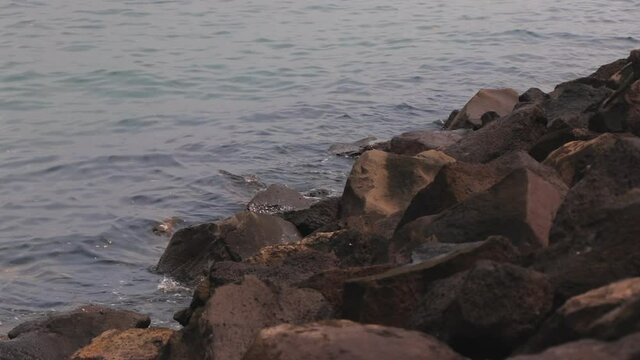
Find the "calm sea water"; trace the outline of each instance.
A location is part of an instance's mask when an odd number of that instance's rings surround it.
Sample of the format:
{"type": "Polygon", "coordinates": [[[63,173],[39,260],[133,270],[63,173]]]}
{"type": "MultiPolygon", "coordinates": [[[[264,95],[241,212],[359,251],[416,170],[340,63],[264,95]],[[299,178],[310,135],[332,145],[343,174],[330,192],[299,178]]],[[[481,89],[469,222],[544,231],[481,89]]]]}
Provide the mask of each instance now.
{"type": "Polygon", "coordinates": [[[127,307],[152,314],[156,324],[169,324],[173,312],[189,302],[190,291],[150,271],[169,240],[150,232],[155,222],[174,215],[190,223],[225,217],[241,208],[259,186],[219,172],[223,170],[265,183],[283,183],[304,192],[317,188],[339,193],[351,164],[349,160],[331,157],[326,150],[330,144],[370,136],[384,138],[403,131],[428,127],[465,102],[478,88],[510,86],[522,91],[535,86],[549,91],[555,83],[590,73],[597,65],[626,56],[630,49],[640,47],[637,22],[638,0],[556,0],[520,1],[476,0],[334,1],[304,0],[184,1],[66,0],[56,1],[0,0],[0,331],[36,314],[91,302],[127,307]]]}

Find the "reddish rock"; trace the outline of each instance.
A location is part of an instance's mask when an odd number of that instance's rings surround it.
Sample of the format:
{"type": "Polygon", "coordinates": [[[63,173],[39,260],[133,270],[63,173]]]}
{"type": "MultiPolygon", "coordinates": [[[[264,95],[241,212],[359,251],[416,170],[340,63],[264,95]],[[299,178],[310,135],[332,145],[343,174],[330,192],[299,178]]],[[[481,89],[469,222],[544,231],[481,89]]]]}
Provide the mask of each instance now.
{"type": "Polygon", "coordinates": [[[301,236],[294,225],[276,216],[246,212],[242,212],[222,221],[185,228],[180,230],[174,234],[157,265],[157,271],[167,274],[177,279],[185,281],[191,281],[206,273],[209,261],[240,261],[255,254],[264,246],[300,240],[301,236]]]}
{"type": "Polygon", "coordinates": [[[508,358],[511,360],[566,360],[570,359],[591,360],[609,360],[613,359],[620,360],[636,360],[640,358],[640,333],[636,333],[614,342],[605,342],[594,340],[583,340],[570,343],[551,348],[541,353],[533,355],[524,355],[508,358]]]}
{"type": "Polygon", "coordinates": [[[513,108],[517,104],[519,95],[514,89],[506,88],[501,89],[482,89],[475,94],[459,112],[457,115],[445,124],[445,129],[452,130],[463,128],[470,128],[477,129],[483,126],[481,118],[485,113],[494,112],[500,116],[505,116],[512,112],[513,108]]]}
{"type": "Polygon", "coordinates": [[[456,143],[442,150],[447,154],[459,161],[474,163],[485,163],[511,152],[523,150],[528,152],[542,136],[546,134],[546,120],[543,110],[537,105],[530,105],[518,109],[510,114],[490,123],[486,126],[468,135],[456,143]]]}
{"type": "Polygon", "coordinates": [[[79,350],[71,356],[71,360],[156,360],[160,354],[162,347],[166,345],[174,330],[163,328],[149,328],[147,329],[108,330],[92,340],[90,344],[79,350]]]}
{"type": "Polygon", "coordinates": [[[385,360],[392,359],[415,360],[433,359],[444,360],[463,360],[462,356],[458,355],[447,346],[431,336],[417,332],[396,328],[374,325],[364,325],[344,320],[332,320],[301,325],[281,325],[262,330],[245,356],[242,360],[331,360],[335,359],[348,360],[385,360]]]}
{"type": "Polygon", "coordinates": [[[434,335],[462,354],[474,358],[496,358],[506,356],[529,335],[533,333],[538,325],[552,308],[553,290],[543,274],[509,264],[481,261],[468,270],[429,284],[418,307],[413,311],[411,322],[412,327],[434,335]]]}
{"type": "Polygon", "coordinates": [[[67,359],[76,351],[89,343],[95,337],[107,330],[113,329],[122,330],[132,328],[146,328],[150,322],[149,317],[129,311],[118,310],[96,305],[86,305],[69,312],[53,313],[45,318],[27,322],[17,326],[8,333],[9,340],[0,341],[0,360],[58,360],[67,359]]]}
{"type": "Polygon", "coordinates": [[[506,238],[493,237],[481,242],[466,244],[449,253],[438,256],[421,263],[399,267],[380,274],[351,280],[345,283],[344,294],[343,314],[345,318],[364,323],[377,323],[385,325],[404,327],[408,325],[410,316],[417,307],[422,296],[431,282],[448,277],[472,267],[478,260],[483,259],[506,262],[517,261],[518,253],[506,238]]]}
{"type": "Polygon", "coordinates": [[[390,152],[397,154],[413,156],[428,150],[440,150],[455,143],[461,139],[466,135],[466,131],[448,131],[426,130],[419,130],[404,133],[400,135],[393,137],[390,142],[390,152]]]}
{"type": "Polygon", "coordinates": [[[584,338],[596,338],[602,340],[613,340],[640,331],[640,278],[631,278],[616,282],[574,297],[566,301],[550,318],[546,320],[539,330],[518,352],[522,353],[535,353],[556,345],[584,338]]]}

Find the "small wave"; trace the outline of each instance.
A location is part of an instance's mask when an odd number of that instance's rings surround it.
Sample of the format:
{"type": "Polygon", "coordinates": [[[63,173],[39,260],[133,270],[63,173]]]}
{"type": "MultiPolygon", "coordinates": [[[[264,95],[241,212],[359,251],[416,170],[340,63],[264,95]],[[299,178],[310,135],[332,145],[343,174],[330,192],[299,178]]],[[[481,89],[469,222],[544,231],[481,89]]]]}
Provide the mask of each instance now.
{"type": "Polygon", "coordinates": [[[163,293],[175,293],[179,292],[190,291],[190,289],[183,284],[177,281],[166,276],[165,275],[156,288],[163,293]]]}

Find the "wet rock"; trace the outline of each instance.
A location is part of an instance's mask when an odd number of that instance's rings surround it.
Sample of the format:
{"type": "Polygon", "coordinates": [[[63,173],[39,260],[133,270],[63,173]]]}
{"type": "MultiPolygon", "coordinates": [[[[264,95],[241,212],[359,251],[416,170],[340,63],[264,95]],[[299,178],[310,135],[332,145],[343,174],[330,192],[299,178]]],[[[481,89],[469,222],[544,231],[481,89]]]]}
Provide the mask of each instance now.
{"type": "Polygon", "coordinates": [[[475,94],[452,120],[445,125],[445,129],[452,130],[466,128],[478,129],[483,126],[481,118],[486,112],[494,112],[501,116],[505,116],[511,113],[518,100],[518,94],[514,89],[505,88],[503,89],[482,89],[475,94]]]}
{"type": "Polygon", "coordinates": [[[552,346],[584,338],[596,338],[602,340],[613,340],[640,330],[639,322],[640,316],[640,277],[622,280],[571,298],[550,317],[543,324],[537,333],[518,352],[523,353],[535,353],[552,346]]]}
{"type": "Polygon", "coordinates": [[[462,356],[458,355],[447,346],[431,336],[417,332],[396,328],[374,325],[364,325],[345,320],[332,320],[301,325],[281,325],[262,330],[243,359],[248,360],[297,360],[301,359],[316,360],[330,360],[334,359],[349,360],[381,360],[391,359],[416,360],[420,359],[463,360],[462,356]]]}
{"type": "Polygon", "coordinates": [[[544,161],[550,153],[556,150],[565,144],[574,141],[581,141],[590,140],[598,136],[598,134],[582,128],[565,128],[553,131],[552,131],[540,138],[528,153],[538,161],[544,161]]]}
{"type": "Polygon", "coordinates": [[[408,326],[411,315],[418,306],[422,296],[426,291],[430,283],[450,276],[473,267],[478,260],[483,259],[505,262],[518,261],[518,253],[506,238],[499,237],[492,237],[484,241],[466,244],[457,248],[453,252],[438,256],[418,264],[402,266],[380,274],[351,280],[345,283],[344,291],[343,316],[351,320],[366,323],[377,323],[385,325],[404,327],[408,326]]]}
{"type": "Polygon", "coordinates": [[[294,224],[303,236],[306,236],[330,224],[335,223],[338,219],[340,200],[339,196],[322,200],[312,205],[309,209],[287,212],[282,215],[284,219],[294,224]]]}
{"type": "Polygon", "coordinates": [[[518,247],[529,250],[547,246],[549,233],[556,212],[562,203],[567,189],[560,181],[550,181],[527,169],[517,169],[488,190],[474,195],[434,216],[418,226],[407,224],[404,230],[395,234],[390,251],[397,256],[406,256],[423,242],[460,243],[475,241],[494,235],[501,235],[507,237],[518,247]]]}
{"type": "Polygon", "coordinates": [[[240,261],[255,254],[263,247],[269,245],[296,241],[302,239],[294,225],[276,216],[246,212],[236,214],[232,217],[215,223],[203,224],[182,229],[175,233],[171,239],[157,266],[158,271],[183,281],[192,281],[203,274],[208,267],[209,262],[230,260],[235,261],[240,261]]]}
{"type": "Polygon", "coordinates": [[[332,310],[329,304],[319,292],[311,289],[302,289],[264,282],[252,276],[247,276],[239,283],[225,285],[216,289],[200,312],[192,318],[188,326],[171,339],[169,347],[163,355],[163,359],[221,359],[230,360],[241,359],[261,329],[283,323],[299,324],[326,319],[332,315],[332,310]]]}
{"type": "Polygon", "coordinates": [[[273,184],[266,189],[257,193],[250,201],[247,206],[247,210],[255,213],[266,214],[272,214],[305,209],[309,208],[313,204],[313,200],[305,198],[302,194],[286,186],[277,184],[273,184]]]}
{"type": "Polygon", "coordinates": [[[444,166],[431,183],[417,193],[404,213],[399,223],[399,228],[408,223],[420,217],[437,214],[449,207],[461,202],[473,194],[485,191],[500,181],[516,169],[526,168],[547,179],[554,179],[557,175],[553,169],[540,164],[524,152],[514,152],[503,156],[486,164],[474,164],[462,162],[457,162],[444,166]]]}
{"type": "Polygon", "coordinates": [[[377,137],[369,137],[350,143],[339,143],[331,145],[329,149],[329,152],[337,156],[352,157],[357,157],[367,151],[372,150],[380,150],[385,151],[389,144],[385,142],[377,142],[377,137]]]}
{"type": "Polygon", "coordinates": [[[553,92],[549,93],[549,99],[542,104],[545,116],[548,120],[549,127],[554,127],[556,123],[562,123],[573,128],[587,128],[589,115],[584,112],[595,107],[599,104],[613,92],[611,89],[604,86],[598,87],[594,87],[588,84],[577,82],[568,82],[557,85],[553,92]]]}
{"type": "Polygon", "coordinates": [[[149,328],[147,329],[108,330],[92,340],[90,344],[81,349],[71,356],[71,360],[93,360],[97,359],[104,360],[154,360],[158,358],[161,348],[166,345],[174,330],[163,328],[149,328]]]}
{"type": "Polygon", "coordinates": [[[529,151],[534,145],[546,132],[546,121],[542,109],[536,105],[530,105],[516,110],[510,114],[490,123],[486,126],[468,135],[456,143],[442,150],[447,154],[459,161],[474,163],[485,163],[511,152],[522,150],[529,151]]]}
{"type": "Polygon", "coordinates": [[[0,360],[65,360],[77,350],[90,343],[92,339],[107,330],[114,329],[122,330],[132,328],[146,328],[150,322],[149,317],[129,311],[118,310],[96,305],[87,305],[72,311],[52,314],[45,318],[26,322],[12,329],[8,334],[10,340],[0,341],[0,360]]]}
{"type": "Polygon", "coordinates": [[[428,150],[440,150],[457,142],[465,135],[467,131],[447,131],[425,130],[418,130],[404,133],[400,135],[393,137],[390,142],[390,151],[396,154],[413,156],[428,150]]]}
{"type": "Polygon", "coordinates": [[[537,326],[551,309],[553,301],[553,290],[543,274],[510,264],[481,261],[470,269],[429,285],[419,305],[412,315],[411,323],[412,327],[434,335],[462,354],[474,358],[496,358],[508,355],[518,343],[534,332],[537,326]]]}
{"type": "Polygon", "coordinates": [[[411,199],[418,191],[432,181],[437,172],[443,164],[439,163],[439,158],[435,163],[427,158],[397,155],[375,150],[366,152],[355,163],[347,181],[341,202],[341,218],[362,215],[374,215],[380,217],[386,217],[405,210],[411,199]]]}
{"type": "Polygon", "coordinates": [[[314,289],[320,292],[334,308],[337,314],[342,314],[343,294],[344,283],[351,279],[369,276],[385,272],[394,267],[394,265],[388,264],[366,266],[360,267],[340,268],[332,269],[320,272],[312,276],[307,279],[296,284],[299,288],[309,288],[314,289]]]}
{"type": "Polygon", "coordinates": [[[551,348],[539,354],[533,355],[524,355],[508,358],[512,360],[564,360],[569,359],[592,360],[608,360],[612,359],[621,360],[635,360],[640,358],[640,333],[636,333],[614,342],[605,342],[594,340],[583,340],[570,343],[551,348]]]}

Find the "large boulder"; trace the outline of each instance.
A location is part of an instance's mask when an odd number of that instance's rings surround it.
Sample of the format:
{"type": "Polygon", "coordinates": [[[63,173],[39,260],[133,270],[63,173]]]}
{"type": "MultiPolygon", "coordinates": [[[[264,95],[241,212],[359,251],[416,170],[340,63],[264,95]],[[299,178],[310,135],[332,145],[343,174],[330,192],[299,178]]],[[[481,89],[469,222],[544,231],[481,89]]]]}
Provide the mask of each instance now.
{"type": "Polygon", "coordinates": [[[590,339],[573,342],[548,349],[541,353],[533,355],[522,355],[509,358],[509,360],[601,360],[609,360],[613,359],[620,360],[635,360],[640,358],[640,333],[636,333],[614,342],[604,342],[590,339]]]}
{"type": "Polygon", "coordinates": [[[272,184],[266,189],[259,192],[251,199],[247,205],[247,210],[255,213],[268,214],[272,214],[305,209],[309,208],[313,204],[313,200],[306,198],[298,192],[286,186],[278,184],[272,184]]]}
{"type": "Polygon", "coordinates": [[[506,262],[518,261],[518,253],[506,238],[493,237],[481,242],[464,244],[448,253],[430,259],[421,263],[398,267],[383,273],[350,280],[345,283],[344,291],[343,316],[351,320],[366,323],[378,323],[383,325],[404,327],[408,326],[411,315],[418,306],[422,295],[426,292],[430,283],[439,279],[445,278],[473,267],[478,260],[483,259],[506,262]]]}
{"type": "Polygon", "coordinates": [[[499,358],[507,355],[529,335],[533,333],[538,325],[552,308],[553,300],[553,290],[544,275],[531,270],[509,264],[483,261],[466,271],[445,279],[436,281],[429,285],[418,307],[413,311],[411,326],[427,333],[433,334],[462,354],[474,358],[499,358]]]}
{"type": "Polygon", "coordinates": [[[565,185],[558,181],[548,180],[527,169],[517,169],[488,190],[474,195],[434,216],[428,218],[418,226],[406,225],[404,231],[399,231],[394,238],[390,252],[396,255],[407,255],[423,242],[435,241],[445,243],[458,243],[476,241],[492,235],[501,235],[507,237],[517,246],[523,249],[534,249],[547,246],[549,232],[556,212],[562,203],[567,190],[565,185]]]}
{"type": "Polygon", "coordinates": [[[147,329],[108,330],[92,340],[90,344],[79,350],[71,356],[70,360],[156,360],[160,354],[162,347],[166,345],[174,330],[163,328],[149,328],[147,329]]]}
{"type": "Polygon", "coordinates": [[[181,229],[174,234],[157,265],[157,271],[164,273],[183,281],[192,281],[205,273],[210,262],[230,260],[235,261],[240,261],[255,254],[264,246],[275,244],[297,241],[302,238],[294,225],[277,216],[247,212],[241,212],[227,219],[218,222],[199,225],[181,229]]]}
{"type": "Polygon", "coordinates": [[[303,236],[306,236],[316,231],[335,223],[338,219],[340,200],[339,196],[330,198],[324,199],[312,205],[310,208],[301,210],[287,212],[281,215],[284,219],[294,224],[303,236]]]}
{"type": "Polygon", "coordinates": [[[490,123],[481,129],[468,135],[456,143],[442,150],[447,154],[459,161],[475,163],[485,163],[510,152],[522,150],[528,152],[547,131],[546,126],[546,119],[543,111],[539,105],[532,104],[518,109],[510,114],[490,123]]]}
{"type": "Polygon", "coordinates": [[[640,331],[640,277],[622,280],[571,298],[550,317],[543,324],[535,336],[528,340],[520,352],[529,353],[535,353],[555,345],[584,338],[597,338],[601,340],[613,340],[635,332],[640,331]]]}
{"type": "Polygon", "coordinates": [[[333,320],[301,325],[291,325],[285,324],[262,330],[245,356],[242,360],[331,360],[335,359],[346,360],[385,360],[392,359],[415,360],[433,359],[444,360],[463,360],[462,356],[458,355],[447,346],[431,336],[417,332],[396,328],[377,325],[364,325],[345,320],[333,320]]]}
{"type": "Polygon", "coordinates": [[[595,87],[590,84],[579,81],[571,81],[557,85],[553,92],[549,93],[549,99],[541,104],[550,127],[554,128],[561,127],[582,128],[588,128],[588,123],[589,115],[587,111],[595,107],[605,99],[612,94],[613,90],[605,86],[601,86],[595,87]]]}
{"type": "Polygon", "coordinates": [[[541,137],[530,150],[529,153],[534,159],[541,162],[545,160],[550,153],[556,150],[565,144],[574,141],[579,141],[590,140],[600,135],[583,128],[574,128],[566,127],[560,129],[554,130],[541,137]]]}
{"type": "Polygon", "coordinates": [[[345,218],[354,216],[371,215],[385,217],[404,211],[415,194],[421,189],[431,182],[444,163],[438,158],[434,161],[424,157],[415,157],[399,155],[373,150],[365,153],[355,162],[347,181],[341,201],[341,217],[345,218]]]}
{"type": "Polygon", "coordinates": [[[0,341],[0,360],[66,360],[76,351],[89,343],[95,337],[105,331],[113,329],[120,330],[132,328],[146,328],[150,322],[149,317],[134,312],[114,309],[97,305],[87,305],[68,312],[50,314],[45,318],[26,322],[17,326],[8,333],[9,340],[0,341]]]}
{"type": "Polygon", "coordinates": [[[507,116],[518,102],[519,94],[514,89],[506,88],[502,89],[482,89],[476,93],[456,115],[445,124],[445,128],[449,130],[464,128],[470,128],[477,129],[483,126],[482,117],[485,113],[493,112],[500,116],[507,116]]]}
{"type": "Polygon", "coordinates": [[[444,166],[432,182],[414,196],[398,224],[399,228],[408,223],[418,218],[430,215],[434,215],[466,199],[473,194],[485,191],[499,182],[516,169],[526,168],[547,179],[554,180],[557,175],[554,169],[540,164],[533,158],[522,151],[516,151],[502,156],[486,164],[475,164],[463,162],[456,162],[444,166]]]}
{"type": "Polygon", "coordinates": [[[214,359],[237,360],[241,359],[261,329],[283,323],[299,324],[326,319],[332,316],[332,308],[319,292],[311,289],[303,289],[264,282],[253,276],[247,276],[240,282],[217,287],[200,312],[190,321],[189,325],[179,332],[171,339],[162,359],[214,359]]]}
{"type": "Polygon", "coordinates": [[[390,151],[396,154],[413,156],[425,151],[432,150],[440,150],[455,143],[461,139],[466,135],[467,131],[449,131],[427,130],[419,130],[415,131],[407,132],[392,138],[390,142],[390,151]]]}

